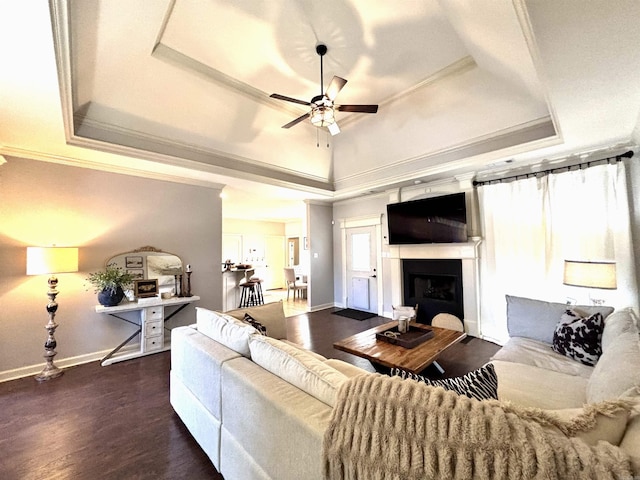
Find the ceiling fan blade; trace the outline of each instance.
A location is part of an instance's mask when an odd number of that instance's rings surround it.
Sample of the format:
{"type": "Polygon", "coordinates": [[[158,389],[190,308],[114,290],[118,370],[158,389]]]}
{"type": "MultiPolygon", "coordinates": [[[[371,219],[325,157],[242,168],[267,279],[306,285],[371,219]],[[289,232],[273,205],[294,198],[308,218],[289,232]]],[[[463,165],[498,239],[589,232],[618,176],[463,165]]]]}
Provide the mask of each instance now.
{"type": "Polygon", "coordinates": [[[325,95],[332,101],[334,101],[336,97],[341,90],[347,82],[347,80],[337,76],[334,76],[326,91],[325,95]]]}
{"type": "Polygon", "coordinates": [[[271,98],[273,98],[290,102],[308,106],[311,105],[310,102],[300,100],[275,93],[270,95],[271,98]]]}
{"type": "Polygon", "coordinates": [[[281,127],[287,129],[301,122],[310,116],[310,112],[307,113],[284,125],[281,127]]]}
{"type": "Polygon", "coordinates": [[[334,122],[327,127],[332,136],[336,135],[340,133],[340,128],[339,128],[337,123],[335,122],[334,122]]]}
{"type": "Polygon", "coordinates": [[[347,112],[364,113],[377,113],[378,105],[335,105],[335,109],[339,111],[347,112]]]}

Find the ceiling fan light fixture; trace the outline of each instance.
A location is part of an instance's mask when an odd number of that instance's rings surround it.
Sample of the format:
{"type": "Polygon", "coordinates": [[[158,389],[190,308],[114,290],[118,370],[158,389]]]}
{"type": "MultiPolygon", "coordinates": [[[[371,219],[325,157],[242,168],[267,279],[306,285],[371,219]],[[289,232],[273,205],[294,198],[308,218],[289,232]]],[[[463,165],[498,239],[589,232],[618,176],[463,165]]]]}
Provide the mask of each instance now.
{"type": "Polygon", "coordinates": [[[329,107],[322,105],[318,106],[314,106],[311,113],[310,120],[313,125],[317,127],[326,127],[335,123],[334,110],[332,107],[329,107]]]}
{"type": "Polygon", "coordinates": [[[274,93],[269,96],[273,98],[307,106],[311,108],[309,112],[302,115],[281,127],[287,129],[296,125],[309,118],[312,125],[316,127],[327,127],[332,136],[341,132],[335,119],[335,110],[340,111],[354,113],[377,113],[378,105],[335,105],[334,102],[338,94],[346,84],[347,80],[334,75],[326,91],[324,91],[323,74],[323,57],[328,50],[325,44],[318,44],[316,47],[316,52],[320,57],[320,94],[312,98],[310,102],[303,101],[298,99],[274,93]]]}

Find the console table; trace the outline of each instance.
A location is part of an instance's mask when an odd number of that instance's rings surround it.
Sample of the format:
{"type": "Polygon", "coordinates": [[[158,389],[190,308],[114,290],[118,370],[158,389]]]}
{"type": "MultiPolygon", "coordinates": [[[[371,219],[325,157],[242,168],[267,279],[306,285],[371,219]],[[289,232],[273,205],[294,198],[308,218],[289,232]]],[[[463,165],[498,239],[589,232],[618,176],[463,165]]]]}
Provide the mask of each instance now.
{"type": "Polygon", "coordinates": [[[109,315],[136,326],[137,330],[123,342],[101,359],[102,366],[163,351],[170,349],[170,337],[164,337],[164,323],[191,303],[201,299],[197,296],[190,297],[173,297],[169,299],[162,299],[158,298],[140,303],[134,302],[125,302],[117,306],[107,307],[100,305],[95,306],[95,312],[109,315]],[[134,312],[136,318],[132,320],[119,315],[128,312],[134,312]],[[122,349],[139,335],[139,344],[122,349]],[[178,307],[171,312],[167,312],[167,307],[178,307]]]}

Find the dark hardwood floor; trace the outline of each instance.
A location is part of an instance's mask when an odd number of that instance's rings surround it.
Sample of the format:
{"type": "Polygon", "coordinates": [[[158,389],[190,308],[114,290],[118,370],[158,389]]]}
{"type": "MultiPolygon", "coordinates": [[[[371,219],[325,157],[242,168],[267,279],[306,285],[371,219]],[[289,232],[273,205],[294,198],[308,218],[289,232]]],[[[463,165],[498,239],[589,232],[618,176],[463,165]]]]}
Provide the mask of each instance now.
{"type": "MultiPolygon", "coordinates": [[[[222,479],[170,406],[168,394],[169,385],[170,353],[164,352],[103,367],[95,362],[67,369],[62,377],[40,384],[31,377],[0,383],[0,480],[138,479],[222,479]]],[[[372,371],[373,367],[364,359],[333,349],[333,342],[389,320],[380,317],[359,321],[334,315],[328,310],[288,318],[289,339],[323,355],[344,360],[372,371]]],[[[440,357],[439,362],[446,370],[445,376],[461,375],[484,364],[499,346],[474,338],[466,342],[457,344],[440,357]]],[[[428,370],[426,374],[436,376],[437,372],[428,370]]]]}

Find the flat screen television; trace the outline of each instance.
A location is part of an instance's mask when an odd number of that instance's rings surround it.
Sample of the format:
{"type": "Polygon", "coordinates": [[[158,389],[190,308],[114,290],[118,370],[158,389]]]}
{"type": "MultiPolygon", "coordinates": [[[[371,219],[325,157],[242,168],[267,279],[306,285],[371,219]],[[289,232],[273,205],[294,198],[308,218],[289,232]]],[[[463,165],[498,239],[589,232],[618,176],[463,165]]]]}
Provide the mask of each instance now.
{"type": "Polygon", "coordinates": [[[389,244],[394,245],[405,244],[450,243],[467,242],[467,226],[465,192],[453,194],[391,204],[387,204],[387,213],[389,240],[389,244]]]}

